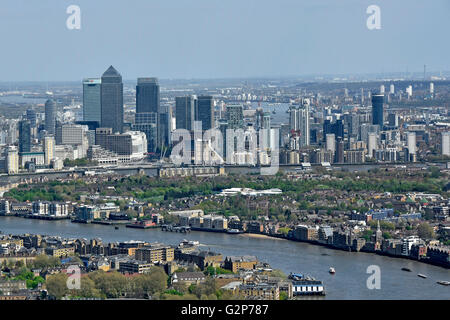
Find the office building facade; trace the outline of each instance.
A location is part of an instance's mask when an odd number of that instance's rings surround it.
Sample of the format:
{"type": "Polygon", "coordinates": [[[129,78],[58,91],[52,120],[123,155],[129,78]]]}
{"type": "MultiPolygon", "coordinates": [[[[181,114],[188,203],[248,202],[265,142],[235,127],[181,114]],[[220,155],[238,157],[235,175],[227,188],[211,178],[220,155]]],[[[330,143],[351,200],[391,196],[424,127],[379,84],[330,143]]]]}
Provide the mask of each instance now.
{"type": "Polygon", "coordinates": [[[101,123],[101,78],[88,78],[83,80],[83,121],[93,121],[101,123]]]}
{"type": "Polygon", "coordinates": [[[103,74],[101,80],[101,126],[103,127],[112,128],[114,133],[123,131],[123,119],[124,115],[123,106],[123,85],[121,76],[113,66],[110,66],[103,74]]]}

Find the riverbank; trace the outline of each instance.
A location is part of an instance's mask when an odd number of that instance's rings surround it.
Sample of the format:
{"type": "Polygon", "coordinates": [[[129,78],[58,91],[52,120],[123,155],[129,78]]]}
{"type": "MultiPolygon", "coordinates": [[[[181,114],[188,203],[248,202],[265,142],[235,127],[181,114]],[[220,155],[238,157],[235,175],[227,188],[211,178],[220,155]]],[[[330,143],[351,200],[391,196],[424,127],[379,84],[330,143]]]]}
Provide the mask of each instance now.
{"type": "Polygon", "coordinates": [[[280,240],[282,239],[297,242],[307,243],[307,244],[325,247],[329,249],[355,253],[364,252],[362,253],[374,254],[378,255],[392,258],[409,260],[427,264],[447,269],[450,269],[450,265],[434,261],[432,261],[427,258],[417,259],[413,257],[409,256],[399,255],[395,255],[384,252],[380,250],[374,251],[364,250],[356,251],[349,248],[345,248],[337,247],[333,245],[319,242],[317,241],[305,240],[301,240],[289,238],[285,237],[281,235],[280,236],[260,234],[250,234],[246,233],[251,237],[258,238],[261,236],[260,238],[267,238],[275,240],[280,240]]]}
{"type": "MultiPolygon", "coordinates": [[[[294,242],[298,242],[305,243],[316,246],[324,247],[333,250],[338,251],[351,252],[352,254],[362,252],[391,258],[402,259],[409,261],[413,261],[435,266],[446,269],[450,269],[449,265],[446,265],[433,261],[426,259],[416,259],[412,257],[408,256],[401,256],[389,254],[385,252],[379,251],[373,251],[363,250],[359,251],[351,250],[351,248],[345,248],[337,247],[331,244],[327,244],[316,241],[306,240],[300,240],[287,237],[283,235],[278,235],[258,234],[245,232],[245,233],[236,234],[232,234],[224,232],[211,232],[208,230],[203,230],[200,228],[195,230],[195,232],[207,233],[212,234],[221,234],[226,235],[232,237],[241,236],[246,238],[255,239],[280,240],[288,240],[294,242]]],[[[85,225],[96,225],[115,226],[124,225],[130,222],[120,221],[109,222],[94,221],[85,225]]],[[[143,230],[149,230],[160,229],[160,225],[155,228],[140,228],[143,230]]],[[[71,223],[78,224],[81,222],[72,220],[71,223]]],[[[59,220],[46,220],[54,222],[59,220]]],[[[133,229],[137,230],[138,228],[133,229]]]]}
{"type": "Polygon", "coordinates": [[[157,242],[175,246],[184,240],[200,242],[202,250],[209,250],[222,254],[224,258],[228,256],[257,256],[259,261],[266,262],[274,269],[281,269],[285,274],[294,273],[305,274],[323,281],[328,294],[323,299],[329,300],[340,299],[348,300],[361,299],[369,300],[386,299],[442,299],[448,297],[449,292],[447,287],[436,284],[436,281],[449,281],[449,270],[444,268],[412,260],[396,259],[375,254],[370,254],[362,252],[358,254],[341,250],[332,250],[326,247],[295,241],[276,241],[271,237],[240,236],[231,234],[193,231],[189,233],[163,232],[159,228],[149,229],[133,229],[122,227],[118,229],[107,225],[71,223],[70,220],[48,221],[10,217],[0,218],[0,230],[5,234],[38,234],[62,237],[69,239],[85,238],[90,239],[101,239],[103,243],[112,242],[125,242],[133,240],[153,243],[157,242]],[[368,276],[367,268],[372,265],[378,265],[382,273],[381,284],[381,290],[369,290],[366,285],[368,276]],[[329,266],[334,267],[337,271],[335,275],[329,275],[329,266]],[[427,275],[428,279],[422,279],[417,276],[418,273],[427,275]],[[405,272],[401,270],[405,266],[414,272],[405,272]]]}
{"type": "Polygon", "coordinates": [[[289,239],[278,237],[276,237],[268,235],[263,234],[245,233],[241,233],[237,235],[251,238],[262,239],[280,240],[289,240],[289,239]]]}

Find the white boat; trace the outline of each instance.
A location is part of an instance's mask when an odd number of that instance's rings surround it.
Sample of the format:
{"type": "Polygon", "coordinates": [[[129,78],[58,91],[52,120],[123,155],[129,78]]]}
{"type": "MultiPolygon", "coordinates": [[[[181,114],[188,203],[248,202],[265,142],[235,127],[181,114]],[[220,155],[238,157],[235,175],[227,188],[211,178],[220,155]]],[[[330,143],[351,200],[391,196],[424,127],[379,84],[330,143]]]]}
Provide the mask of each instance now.
{"type": "Polygon", "coordinates": [[[418,274],[418,277],[425,278],[427,278],[427,276],[422,274],[418,274]]]}
{"type": "Polygon", "coordinates": [[[227,230],[227,233],[232,234],[237,234],[242,233],[242,231],[238,229],[231,229],[227,230]]]}
{"type": "Polygon", "coordinates": [[[450,282],[448,281],[437,281],[438,284],[448,286],[450,285],[450,282]]]}
{"type": "Polygon", "coordinates": [[[335,274],[336,272],[334,268],[335,267],[330,267],[329,270],[330,275],[331,274],[335,274]]]}

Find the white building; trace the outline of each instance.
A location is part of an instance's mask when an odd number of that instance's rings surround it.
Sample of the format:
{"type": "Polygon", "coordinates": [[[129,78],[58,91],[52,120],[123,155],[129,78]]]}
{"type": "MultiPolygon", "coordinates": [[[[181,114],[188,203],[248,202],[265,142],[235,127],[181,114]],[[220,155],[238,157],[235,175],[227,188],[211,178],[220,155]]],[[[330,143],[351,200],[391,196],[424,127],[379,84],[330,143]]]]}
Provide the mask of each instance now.
{"type": "Polygon", "coordinates": [[[299,137],[299,147],[309,146],[310,142],[310,126],[309,122],[310,114],[310,99],[302,99],[301,106],[291,106],[290,111],[289,109],[290,115],[290,129],[297,132],[299,137]]]}
{"type": "Polygon", "coordinates": [[[44,157],[45,165],[50,165],[52,160],[55,159],[55,138],[52,136],[46,136],[43,141],[44,153],[44,157]]]}
{"type": "Polygon", "coordinates": [[[331,151],[334,153],[336,150],[336,145],[335,134],[327,134],[326,137],[326,150],[331,151]]]}
{"type": "Polygon", "coordinates": [[[441,147],[441,151],[442,155],[446,156],[450,156],[450,132],[443,132],[442,135],[441,147]]]}
{"type": "Polygon", "coordinates": [[[19,156],[17,147],[13,146],[9,146],[7,150],[6,159],[6,170],[8,174],[14,174],[18,173],[19,169],[19,156]]]}
{"type": "Polygon", "coordinates": [[[376,148],[377,150],[378,144],[377,139],[378,137],[376,133],[374,133],[372,132],[368,134],[368,154],[370,158],[373,158],[373,152],[376,148]]]}
{"type": "Polygon", "coordinates": [[[394,84],[391,84],[390,87],[390,94],[395,94],[395,88],[394,84]]]}
{"type": "Polygon", "coordinates": [[[408,153],[411,154],[416,154],[416,133],[414,132],[407,132],[407,143],[408,153]]]}
{"type": "Polygon", "coordinates": [[[409,256],[412,245],[416,244],[420,242],[420,238],[417,236],[412,236],[402,239],[402,255],[409,256]]]}
{"type": "Polygon", "coordinates": [[[406,88],[406,92],[408,96],[409,99],[412,95],[412,85],[410,85],[406,88]]]}

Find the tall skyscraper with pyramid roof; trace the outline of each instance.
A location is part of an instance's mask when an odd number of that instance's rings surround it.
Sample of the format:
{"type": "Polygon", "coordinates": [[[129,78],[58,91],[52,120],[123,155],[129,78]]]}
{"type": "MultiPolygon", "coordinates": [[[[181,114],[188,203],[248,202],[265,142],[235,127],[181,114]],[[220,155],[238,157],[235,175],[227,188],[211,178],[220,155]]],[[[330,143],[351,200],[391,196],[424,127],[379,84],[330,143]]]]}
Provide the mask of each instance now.
{"type": "Polygon", "coordinates": [[[122,132],[123,128],[123,119],[124,115],[123,106],[123,88],[122,77],[113,66],[110,66],[103,74],[101,78],[101,127],[112,128],[113,133],[118,132],[122,132]]]}

